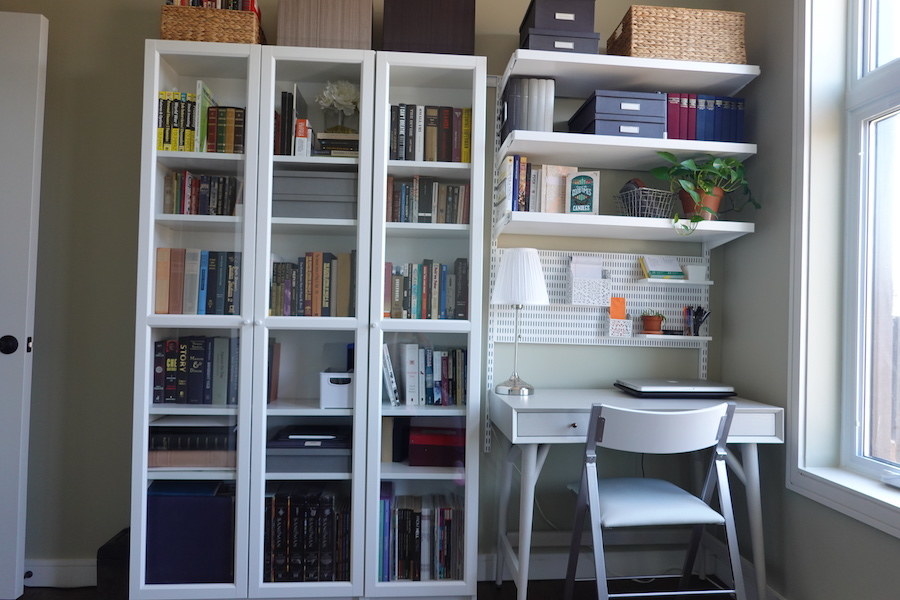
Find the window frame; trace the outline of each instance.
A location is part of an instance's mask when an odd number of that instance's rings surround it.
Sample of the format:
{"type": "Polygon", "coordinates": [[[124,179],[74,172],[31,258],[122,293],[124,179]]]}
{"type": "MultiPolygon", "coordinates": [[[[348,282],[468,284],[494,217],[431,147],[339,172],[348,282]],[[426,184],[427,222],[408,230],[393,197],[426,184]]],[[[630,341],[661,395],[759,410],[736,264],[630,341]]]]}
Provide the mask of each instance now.
{"type": "Polygon", "coordinates": [[[858,325],[847,316],[859,302],[858,294],[848,294],[847,274],[859,258],[858,249],[849,253],[843,232],[858,231],[858,212],[850,211],[844,198],[860,185],[860,177],[850,175],[852,165],[859,165],[860,136],[851,133],[847,109],[873,108],[858,99],[887,84],[887,76],[876,73],[859,78],[863,64],[849,48],[858,47],[859,37],[846,35],[861,23],[863,0],[804,0],[795,6],[794,174],[792,213],[790,424],[788,442],[786,486],[794,491],[900,539],[900,490],[883,485],[877,478],[849,469],[842,454],[842,432],[848,419],[856,419],[857,412],[849,412],[842,399],[854,397],[859,378],[847,376],[843,348],[848,335],[855,335],[858,325]],[[847,64],[846,70],[834,69],[834,64],[847,64]]]}

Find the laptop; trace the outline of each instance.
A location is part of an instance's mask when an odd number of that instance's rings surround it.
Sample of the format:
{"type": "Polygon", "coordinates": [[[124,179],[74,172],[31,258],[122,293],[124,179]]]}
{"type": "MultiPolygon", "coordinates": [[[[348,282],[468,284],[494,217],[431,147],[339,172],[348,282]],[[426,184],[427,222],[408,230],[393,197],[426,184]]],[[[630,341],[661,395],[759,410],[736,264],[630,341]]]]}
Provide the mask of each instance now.
{"type": "Polygon", "coordinates": [[[631,395],[644,398],[726,398],[736,395],[733,386],[717,382],[695,379],[634,378],[632,379],[619,379],[613,384],[617,388],[631,395]]]}

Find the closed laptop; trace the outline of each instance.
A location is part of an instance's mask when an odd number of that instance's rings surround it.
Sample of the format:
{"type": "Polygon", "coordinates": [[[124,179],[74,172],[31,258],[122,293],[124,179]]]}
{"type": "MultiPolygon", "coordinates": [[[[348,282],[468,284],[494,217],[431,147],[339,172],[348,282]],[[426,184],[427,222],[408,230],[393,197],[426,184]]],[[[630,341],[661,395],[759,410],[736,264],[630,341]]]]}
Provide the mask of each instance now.
{"type": "Polygon", "coordinates": [[[733,386],[718,382],[696,379],[635,378],[630,379],[618,379],[614,384],[618,389],[635,396],[649,398],[682,398],[686,397],[701,398],[723,398],[736,395],[733,386]]]}

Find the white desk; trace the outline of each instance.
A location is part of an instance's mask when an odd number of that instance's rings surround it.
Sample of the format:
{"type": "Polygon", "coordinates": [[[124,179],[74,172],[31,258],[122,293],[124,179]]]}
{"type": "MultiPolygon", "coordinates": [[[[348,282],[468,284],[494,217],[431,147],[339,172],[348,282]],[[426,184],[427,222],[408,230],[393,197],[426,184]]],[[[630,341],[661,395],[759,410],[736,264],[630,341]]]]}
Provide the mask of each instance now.
{"type": "MultiPolygon", "coordinates": [[[[511,569],[516,584],[518,600],[526,600],[531,544],[535,490],[539,476],[551,445],[584,443],[591,406],[597,402],[632,408],[689,408],[703,406],[716,401],[696,399],[638,399],[611,388],[607,389],[540,389],[531,397],[506,396],[490,393],[489,403],[491,421],[513,445],[503,470],[499,500],[497,582],[501,583],[504,563],[511,569]],[[512,482],[513,450],[521,449],[521,486],[519,516],[519,546],[517,554],[507,535],[506,526],[512,482]]],[[[766,586],[757,443],[784,443],[784,412],[782,408],[735,397],[736,410],[728,440],[729,444],[741,444],[741,461],[729,452],[728,465],[745,486],[747,498],[756,585],[762,599],[766,586]]]]}

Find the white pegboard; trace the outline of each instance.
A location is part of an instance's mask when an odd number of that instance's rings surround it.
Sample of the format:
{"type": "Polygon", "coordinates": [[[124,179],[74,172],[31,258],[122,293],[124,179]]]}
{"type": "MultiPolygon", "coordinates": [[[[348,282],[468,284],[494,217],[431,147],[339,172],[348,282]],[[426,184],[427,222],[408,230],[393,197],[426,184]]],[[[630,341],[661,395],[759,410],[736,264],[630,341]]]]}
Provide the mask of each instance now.
{"type": "MultiPolygon", "coordinates": [[[[611,282],[612,296],[626,297],[628,311],[635,333],[640,331],[640,314],[645,310],[656,310],[666,316],[665,328],[681,329],[683,325],[682,311],[685,306],[709,306],[709,286],[678,283],[643,282],[637,254],[613,253],[597,253],[539,250],[551,304],[547,306],[526,306],[520,311],[519,343],[593,345],[656,346],[682,348],[698,348],[706,343],[706,339],[675,336],[636,337],[626,338],[609,336],[608,308],[598,306],[576,306],[567,303],[568,266],[571,256],[592,256],[602,260],[611,282]]],[[[514,341],[515,312],[512,307],[491,305],[488,336],[490,342],[510,343],[514,341]]],[[[704,257],[688,256],[676,256],[680,264],[705,264],[704,257]]],[[[495,252],[492,261],[499,260],[500,250],[495,252]]],[[[497,264],[492,264],[491,273],[495,272],[497,264]]]]}

